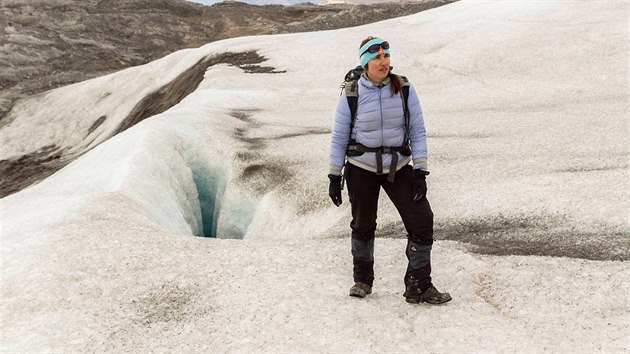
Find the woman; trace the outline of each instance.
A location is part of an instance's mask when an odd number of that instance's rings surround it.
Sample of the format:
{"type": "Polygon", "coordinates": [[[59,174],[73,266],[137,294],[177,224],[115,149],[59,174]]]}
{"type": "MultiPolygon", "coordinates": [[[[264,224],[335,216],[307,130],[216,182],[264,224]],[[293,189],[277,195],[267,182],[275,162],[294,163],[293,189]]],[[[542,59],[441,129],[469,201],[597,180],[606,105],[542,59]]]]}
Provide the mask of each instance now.
{"type": "Polygon", "coordinates": [[[353,82],[350,90],[346,89],[339,99],[331,139],[329,196],[337,207],[342,203],[341,191],[344,178],[346,182],[352,211],[352,245],[354,286],[351,287],[349,295],[362,298],[371,293],[374,279],[373,258],[379,192],[382,187],[399,212],[406,229],[408,239],[406,254],[409,262],[404,280],[406,285],[405,298],[408,303],[428,302],[435,305],[452,300],[449,294],[440,292],[432,285],[430,257],[433,240],[433,214],[426,196],[427,155],[426,136],[421,107],[414,89],[400,77],[391,72],[389,43],[379,38],[368,37],[360,44],[359,57],[363,72],[357,82],[353,82]],[[354,121],[348,97],[358,94],[354,121]],[[407,103],[401,94],[404,86],[409,86],[407,103]],[[341,172],[345,164],[343,179],[341,172]]]}

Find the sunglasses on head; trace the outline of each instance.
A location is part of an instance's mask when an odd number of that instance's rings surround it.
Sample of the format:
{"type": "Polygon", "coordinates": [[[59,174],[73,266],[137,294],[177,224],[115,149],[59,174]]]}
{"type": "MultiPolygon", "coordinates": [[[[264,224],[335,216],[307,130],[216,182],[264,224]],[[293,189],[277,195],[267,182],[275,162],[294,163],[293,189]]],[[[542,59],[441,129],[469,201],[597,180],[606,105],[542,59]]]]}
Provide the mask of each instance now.
{"type": "Polygon", "coordinates": [[[366,52],[371,54],[376,53],[378,52],[380,48],[383,48],[385,50],[389,49],[389,43],[386,41],[383,42],[379,44],[374,44],[368,47],[364,52],[365,54],[366,52]]]}

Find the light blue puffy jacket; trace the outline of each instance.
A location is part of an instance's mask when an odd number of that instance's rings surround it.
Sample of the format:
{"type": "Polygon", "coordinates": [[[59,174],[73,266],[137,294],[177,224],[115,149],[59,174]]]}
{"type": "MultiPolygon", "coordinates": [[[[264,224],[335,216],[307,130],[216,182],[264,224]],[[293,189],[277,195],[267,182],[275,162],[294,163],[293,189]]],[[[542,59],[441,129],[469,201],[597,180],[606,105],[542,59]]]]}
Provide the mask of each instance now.
{"type": "MultiPolygon", "coordinates": [[[[392,96],[389,77],[379,85],[362,75],[358,81],[358,101],[357,114],[352,134],[357,142],[367,147],[398,147],[404,144],[405,131],[404,112],[402,103],[401,92],[392,96]]],[[[346,155],[346,151],[350,138],[351,114],[344,89],[338,101],[332,132],[330,155],[330,174],[340,175],[346,155]]],[[[414,167],[427,171],[427,152],[426,133],[421,106],[414,88],[410,85],[408,101],[410,116],[410,137],[414,167]]],[[[377,171],[376,153],[366,152],[359,156],[348,157],[348,162],[359,167],[375,172],[377,171]]],[[[383,174],[388,174],[391,161],[391,154],[382,154],[383,174]]],[[[399,153],[397,171],[409,163],[410,158],[399,153]]]]}

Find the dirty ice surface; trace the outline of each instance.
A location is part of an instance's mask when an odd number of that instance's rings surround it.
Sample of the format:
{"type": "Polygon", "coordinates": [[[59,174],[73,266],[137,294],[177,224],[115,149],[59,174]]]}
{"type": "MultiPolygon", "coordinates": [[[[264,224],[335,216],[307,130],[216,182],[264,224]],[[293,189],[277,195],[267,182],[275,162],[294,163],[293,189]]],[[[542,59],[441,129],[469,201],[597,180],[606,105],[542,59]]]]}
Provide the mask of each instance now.
{"type": "Polygon", "coordinates": [[[180,52],[148,64],[56,90],[37,98],[58,97],[68,111],[67,117],[33,122],[23,116],[2,129],[2,157],[46,145],[80,141],[84,135],[73,136],[73,126],[90,126],[101,114],[72,116],[100,97],[110,100],[112,111],[128,112],[132,107],[123,101],[165,77],[173,77],[207,55],[255,50],[282,74],[249,74],[227,63],[210,67],[198,89],[172,108],[109,139],[41,183],[2,199],[1,352],[147,351],[230,352],[627,352],[630,348],[628,245],[628,82],[627,1],[462,1],[414,15],[355,28],[311,33],[231,39],[180,52]],[[394,71],[408,76],[420,94],[429,136],[429,194],[438,226],[432,261],[435,286],[452,294],[453,301],[441,307],[404,303],[402,278],[406,267],[404,230],[391,203],[383,196],[378,219],[374,293],[362,301],[346,295],[352,282],[349,231],[349,202],[336,209],[327,199],[327,184],[329,132],[343,74],[357,64],[356,49],[362,37],[378,35],[390,41],[394,71]],[[511,243],[498,242],[504,255],[492,255],[472,246],[489,228],[509,236],[518,230],[500,228],[511,220],[532,221],[517,234],[531,249],[510,256],[511,243]],[[561,251],[565,245],[579,249],[584,242],[604,245],[598,257],[574,257],[561,251]],[[462,242],[447,240],[439,230],[463,230],[462,242]],[[462,220],[478,220],[479,229],[460,227],[462,220]],[[211,230],[218,238],[196,237],[211,230]],[[557,255],[543,252],[559,244],[557,255]]]}

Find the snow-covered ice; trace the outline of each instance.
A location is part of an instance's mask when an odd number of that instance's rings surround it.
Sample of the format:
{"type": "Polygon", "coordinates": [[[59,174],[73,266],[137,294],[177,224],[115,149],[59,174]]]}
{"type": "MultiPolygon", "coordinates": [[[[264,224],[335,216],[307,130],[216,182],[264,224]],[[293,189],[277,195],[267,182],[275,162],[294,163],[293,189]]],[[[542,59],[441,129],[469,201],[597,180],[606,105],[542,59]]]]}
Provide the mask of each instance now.
{"type": "Polygon", "coordinates": [[[462,1],[410,16],[349,29],[299,34],[237,38],[179,52],[148,64],[52,91],[18,106],[26,113],[0,130],[3,159],[50,145],[75,148],[79,154],[101,141],[86,140],[85,131],[102,115],[109,117],[94,134],[106,137],[142,97],[168,82],[207,55],[255,50],[268,59],[264,64],[287,72],[278,74],[248,74],[226,63],[210,67],[198,89],[175,106],[101,143],[54,175],[36,185],[2,199],[2,283],[0,352],[152,351],[221,352],[626,352],[630,350],[629,274],[626,261],[533,256],[495,256],[472,253],[467,244],[437,239],[433,254],[434,281],[438,288],[449,291],[455,300],[443,306],[411,305],[404,303],[402,279],[406,268],[404,230],[392,205],[382,198],[377,234],[374,294],[362,301],[346,296],[352,280],[347,197],[339,210],[327,198],[328,142],[341,77],[356,64],[356,47],[366,35],[378,35],[391,42],[394,71],[408,76],[421,96],[429,137],[429,195],[438,223],[479,218],[545,217],[562,223],[564,239],[586,235],[607,244],[611,234],[624,236],[617,254],[628,256],[628,1],[462,1]],[[214,226],[218,238],[194,237],[214,226]]]}

